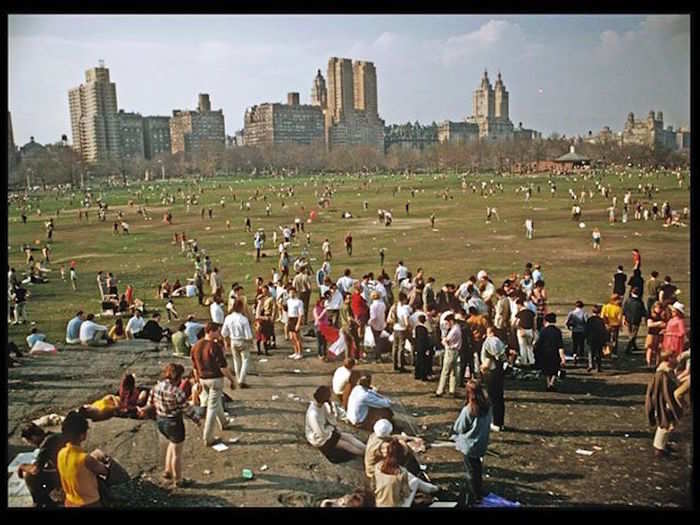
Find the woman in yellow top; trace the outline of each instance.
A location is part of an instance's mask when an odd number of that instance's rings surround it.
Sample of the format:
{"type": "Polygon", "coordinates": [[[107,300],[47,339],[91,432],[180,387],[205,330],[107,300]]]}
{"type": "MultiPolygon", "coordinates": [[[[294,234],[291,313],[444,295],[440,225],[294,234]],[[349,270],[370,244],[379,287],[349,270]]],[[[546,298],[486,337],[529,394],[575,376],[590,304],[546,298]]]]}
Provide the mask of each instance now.
{"type": "Polygon", "coordinates": [[[109,461],[100,450],[96,450],[89,454],[79,445],[87,439],[88,423],[87,419],[76,411],[72,411],[66,417],[62,425],[62,432],[68,442],[59,452],[57,458],[57,467],[62,487],[65,494],[65,507],[102,507],[98,484],[98,475],[108,476],[109,472],[109,461]]]}
{"type": "Polygon", "coordinates": [[[617,357],[618,336],[620,328],[622,324],[622,319],[623,315],[621,305],[622,300],[621,296],[617,294],[613,294],[608,303],[604,305],[601,311],[601,317],[604,321],[608,332],[608,345],[612,350],[613,355],[617,357]]]}
{"type": "Polygon", "coordinates": [[[122,318],[117,318],[114,326],[110,330],[108,334],[109,338],[114,341],[126,339],[126,333],[124,328],[122,318]]]}

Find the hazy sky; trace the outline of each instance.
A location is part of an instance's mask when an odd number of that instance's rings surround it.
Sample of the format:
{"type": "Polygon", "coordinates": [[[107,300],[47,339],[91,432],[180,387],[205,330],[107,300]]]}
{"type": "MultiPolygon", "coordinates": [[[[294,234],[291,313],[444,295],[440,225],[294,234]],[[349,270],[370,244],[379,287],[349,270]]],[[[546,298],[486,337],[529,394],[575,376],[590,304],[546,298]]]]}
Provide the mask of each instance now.
{"type": "Polygon", "coordinates": [[[72,142],[67,91],[83,82],[85,71],[103,58],[117,87],[118,108],[147,115],[171,115],[173,109],[195,109],[199,92],[209,92],[213,109],[223,108],[227,135],[243,127],[244,108],[260,103],[286,101],[286,92],[299,91],[302,103],[309,103],[313,78],[319,67],[325,76],[329,56],[336,56],[373,61],[377,67],[379,114],[387,122],[460,120],[472,113],[472,95],[486,67],[493,82],[499,69],[510,95],[510,118],[517,127],[518,122],[545,133],[583,134],[607,125],[619,131],[630,111],[644,119],[650,109],[664,111],[665,125],[688,126],[690,102],[690,23],[688,15],[620,16],[454,16],[325,16],[85,15],[75,16],[19,15],[9,17],[9,102],[16,144],[24,144],[32,134],[39,143],[56,142],[64,132],[72,142]]]}

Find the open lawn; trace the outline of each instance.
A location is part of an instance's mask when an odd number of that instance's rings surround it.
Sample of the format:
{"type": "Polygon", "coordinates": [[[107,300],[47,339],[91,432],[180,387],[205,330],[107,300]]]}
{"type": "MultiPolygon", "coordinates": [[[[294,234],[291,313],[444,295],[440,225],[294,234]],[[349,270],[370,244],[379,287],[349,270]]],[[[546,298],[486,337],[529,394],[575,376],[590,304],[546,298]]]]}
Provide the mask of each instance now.
{"type": "MultiPolygon", "coordinates": [[[[100,310],[96,271],[114,272],[121,293],[129,283],[148,308],[164,311],[165,302],[154,297],[163,277],[184,282],[194,273],[193,264],[171,242],[175,230],[197,240],[221,273],[226,291],[237,280],[252,299],[255,276],[269,278],[278,258],[271,231],[315,210],[317,218],[304,226],[311,235],[310,258],[315,270],[322,264],[321,243],[328,237],[333,250],[332,276],[335,280],[347,266],[355,277],[380,270],[379,249],[386,248],[385,268],[390,275],[401,258],[413,273],[419,266],[438,283],[460,282],[484,268],[498,285],[512,272],[522,273],[526,262],[541,263],[551,309],[558,314],[560,327],[575,300],[603,304],[609,297],[611,276],[620,263],[631,276],[633,248],[640,249],[645,280],[653,269],[673,277],[690,312],[690,228],[663,227],[663,221],[634,221],[631,207],[628,224],[608,224],[606,208],[611,204],[597,192],[582,205],[584,229],[571,219],[569,190],[595,189],[593,177],[555,177],[556,195],[551,195],[546,176],[529,177],[469,176],[467,183],[501,183],[504,191],[485,197],[462,186],[458,175],[352,176],[206,180],[197,187],[189,180],[144,183],[148,204],[123,188],[92,190],[110,205],[106,222],[98,222],[96,208],[91,208],[89,220],[78,221],[78,195],[33,194],[28,224],[22,224],[17,206],[9,207],[9,263],[21,274],[25,268],[22,244],[31,243],[39,260],[46,235],[43,222],[52,216],[56,224],[48,284],[29,285],[28,318],[61,348],[67,320],[79,309],[96,313],[100,310]],[[266,257],[256,264],[252,233],[244,232],[244,217],[250,216],[253,228],[267,231],[266,257]],[[161,205],[161,191],[174,193],[203,191],[188,215],[180,197],[174,207],[161,205]],[[59,267],[73,261],[77,264],[78,292],[60,279],[59,267]],[[111,234],[116,209],[122,209],[130,226],[130,235],[111,234]],[[327,183],[335,190],[329,208],[319,209],[314,191],[321,193],[327,183]],[[395,220],[389,228],[377,222],[377,208],[391,209],[395,220]],[[596,225],[602,232],[602,250],[593,251],[590,232],[596,225]],[[524,219],[534,219],[535,239],[525,239],[524,219]],[[535,185],[529,202],[515,189],[531,182],[535,185]],[[349,231],[353,236],[353,256],[346,255],[342,240],[349,231]],[[242,211],[239,204],[259,190],[260,199],[251,201],[251,211],[242,211]],[[154,220],[146,222],[135,210],[144,204],[154,220]],[[499,217],[486,224],[486,207],[496,207],[499,217]],[[295,189],[281,208],[280,187],[295,189]],[[213,220],[200,218],[200,207],[213,208],[213,220]],[[173,227],[161,221],[164,210],[173,212],[173,227]],[[272,205],[271,217],[266,217],[263,194],[272,205]],[[435,229],[430,228],[429,214],[436,213],[435,229]],[[352,212],[354,219],[340,219],[343,211],[352,212]],[[447,200],[438,194],[449,188],[447,200]],[[410,215],[403,209],[410,200],[410,215]]],[[[652,434],[644,414],[644,391],[649,378],[640,353],[605,363],[605,372],[593,376],[580,367],[571,370],[557,393],[545,393],[541,382],[506,380],[506,432],[492,434],[484,472],[485,489],[528,506],[588,506],[593,505],[688,506],[691,493],[692,417],[685,418],[675,435],[677,456],[667,463],[651,459],[652,434]],[[590,457],[575,454],[579,448],[595,451],[590,457]]],[[[285,357],[290,350],[278,327],[280,347],[266,363],[253,356],[252,389],[230,392],[237,427],[221,436],[241,440],[221,454],[203,446],[199,429],[187,421],[184,472],[196,482],[192,489],[162,490],[157,479],[163,466],[152,422],[117,419],[91,425],[88,448],[99,446],[120,461],[135,479],[117,495],[123,506],[307,506],[347,493],[363,482],[361,462],[333,465],[307,445],[303,436],[305,403],[317,385],[327,383],[336,365],[315,359],[315,339],[304,338],[305,360],[293,363],[285,357]],[[241,479],[241,468],[253,468],[256,478],[248,482],[241,479]],[[286,397],[289,392],[302,398],[301,402],[286,397]]],[[[23,367],[9,369],[9,456],[23,450],[18,430],[22,422],[50,412],[62,413],[114,390],[123,371],[136,373],[138,383],[155,381],[160,367],[171,360],[170,351],[70,349],[53,356],[23,359],[23,367]]],[[[380,391],[399,402],[427,442],[444,439],[460,408],[461,400],[429,397],[437,385],[415,381],[411,374],[393,375],[390,364],[364,364],[380,391]]],[[[659,188],[653,199],[660,206],[667,199],[675,211],[689,206],[688,175],[680,189],[674,173],[643,175],[629,169],[621,182],[617,173],[602,176],[616,196],[619,220],[625,189],[632,189],[632,200],[645,199],[636,186],[651,183],[659,188]]],[[[420,457],[433,481],[452,492],[463,471],[461,453],[436,447],[420,457]]],[[[174,301],[182,319],[191,313],[204,320],[209,312],[194,299],[181,298],[174,301]]],[[[30,325],[9,326],[9,338],[23,347],[30,325]]],[[[292,245],[290,256],[298,256],[305,239],[303,232],[292,245]]],[[[133,193],[142,185],[131,183],[133,193]]]]}

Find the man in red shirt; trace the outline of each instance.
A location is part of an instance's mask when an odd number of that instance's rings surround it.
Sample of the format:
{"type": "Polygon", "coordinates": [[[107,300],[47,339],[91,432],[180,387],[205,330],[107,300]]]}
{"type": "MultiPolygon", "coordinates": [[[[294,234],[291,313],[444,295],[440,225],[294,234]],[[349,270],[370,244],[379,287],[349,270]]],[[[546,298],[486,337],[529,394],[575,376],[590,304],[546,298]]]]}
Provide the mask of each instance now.
{"type": "Polygon", "coordinates": [[[209,321],[205,327],[205,337],[197,342],[191,349],[191,355],[195,377],[195,381],[199,383],[207,396],[207,407],[206,418],[203,431],[203,436],[206,446],[211,446],[218,441],[213,435],[214,431],[214,420],[216,419],[221,430],[227,429],[233,421],[226,417],[223,407],[223,380],[224,376],[228,378],[232,389],[236,388],[233,374],[229,368],[225,357],[220,330],[220,325],[209,321]]]}

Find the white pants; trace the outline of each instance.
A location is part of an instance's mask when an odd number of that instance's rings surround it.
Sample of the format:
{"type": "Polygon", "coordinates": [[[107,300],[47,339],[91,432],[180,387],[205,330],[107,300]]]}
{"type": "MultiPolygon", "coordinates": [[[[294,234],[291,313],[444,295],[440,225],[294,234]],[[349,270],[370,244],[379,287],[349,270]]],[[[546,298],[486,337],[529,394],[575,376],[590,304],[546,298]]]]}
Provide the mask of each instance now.
{"type": "Polygon", "coordinates": [[[517,329],[517,338],[519,346],[520,358],[521,364],[529,365],[530,364],[534,364],[534,354],[533,350],[534,334],[534,329],[517,329]]]}
{"type": "Polygon", "coordinates": [[[206,417],[203,432],[203,438],[208,447],[212,443],[214,435],[214,423],[217,422],[220,430],[224,429],[227,423],[226,416],[223,406],[223,399],[224,377],[219,378],[205,379],[200,380],[203,389],[207,396],[207,406],[206,417]]]}
{"type": "Polygon", "coordinates": [[[411,506],[418,491],[430,494],[439,490],[439,487],[430,483],[424,481],[408,472],[408,482],[411,493],[399,506],[406,508],[411,506]]]}
{"type": "Polygon", "coordinates": [[[239,384],[245,383],[249,363],[251,342],[247,341],[242,342],[232,342],[232,351],[234,371],[239,384]]]}

